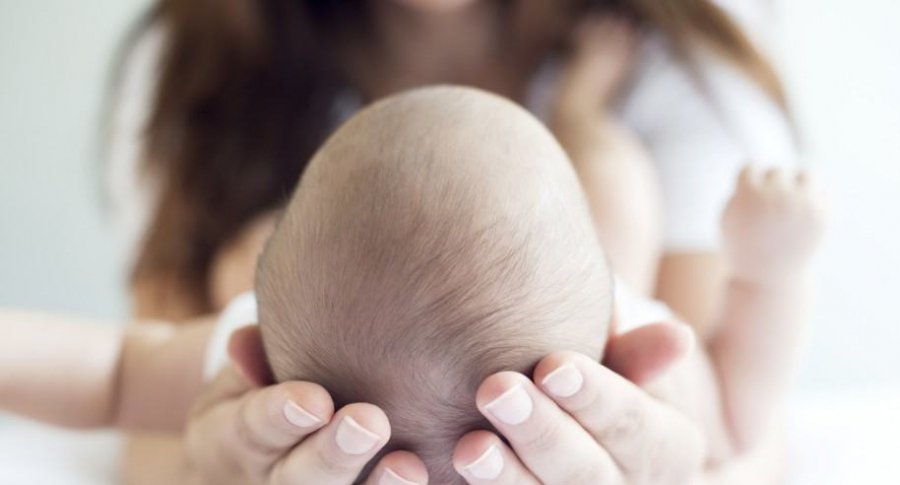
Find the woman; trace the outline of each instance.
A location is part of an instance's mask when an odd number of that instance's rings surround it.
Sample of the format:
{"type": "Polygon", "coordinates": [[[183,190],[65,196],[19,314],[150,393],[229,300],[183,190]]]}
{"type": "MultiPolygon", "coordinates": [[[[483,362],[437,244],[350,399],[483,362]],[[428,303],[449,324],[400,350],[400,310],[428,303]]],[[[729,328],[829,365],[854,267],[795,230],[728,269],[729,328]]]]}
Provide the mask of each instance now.
{"type": "MultiPolygon", "coordinates": [[[[336,124],[364,102],[413,86],[448,82],[472,85],[506,95],[554,119],[560,92],[578,72],[566,59],[575,27],[592,10],[630,16],[648,32],[639,49],[636,75],[617,100],[605,107],[641,138],[660,176],[665,212],[662,257],[637,259],[628,272],[632,285],[665,301],[705,335],[713,320],[715,290],[721,286],[717,245],[718,215],[738,168],[749,159],[782,162],[791,157],[790,132],[781,113],[785,103],[776,75],[747,38],[720,8],[706,1],[660,2],[645,0],[606,2],[517,0],[246,1],[167,1],[160,2],[148,23],[151,31],[138,46],[128,77],[141,77],[141,64],[160,63],[153,104],[145,115],[131,119],[133,133],[148,130],[138,149],[141,161],[114,162],[114,190],[127,194],[119,206],[132,226],[126,232],[136,253],[133,282],[136,317],[182,320],[221,310],[229,299],[249,286],[253,257],[269,225],[268,217],[294,185],[308,157],[336,124]]],[[[150,439],[135,440],[133,456],[164,456],[150,439]]],[[[617,268],[629,266],[629,256],[612,254],[617,268]]],[[[136,150],[124,143],[114,150],[136,150]]],[[[628,374],[628,363],[617,368],[628,374]]],[[[268,444],[283,449],[289,443],[268,444]]],[[[123,89],[133,89],[126,78],[123,89]]]]}

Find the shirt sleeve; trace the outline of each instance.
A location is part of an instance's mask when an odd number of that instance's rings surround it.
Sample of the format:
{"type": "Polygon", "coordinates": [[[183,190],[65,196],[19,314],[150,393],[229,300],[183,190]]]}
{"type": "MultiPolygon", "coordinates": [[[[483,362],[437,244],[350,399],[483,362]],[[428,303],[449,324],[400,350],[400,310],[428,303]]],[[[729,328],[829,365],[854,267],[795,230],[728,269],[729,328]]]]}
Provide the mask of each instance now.
{"type": "Polygon", "coordinates": [[[162,51],[163,33],[161,28],[151,28],[139,38],[130,51],[122,68],[110,115],[108,129],[106,188],[110,203],[110,216],[113,233],[129,267],[134,263],[143,237],[151,221],[159,196],[159,182],[148,170],[143,170],[142,163],[144,153],[146,125],[149,119],[158,73],[160,55],[162,51]]]}
{"type": "Polygon", "coordinates": [[[695,74],[674,57],[661,35],[648,37],[641,48],[641,62],[633,86],[621,104],[619,114],[625,124],[635,130],[645,144],[658,170],[664,206],[664,248],[666,252],[712,251],[720,246],[720,215],[733,189],[738,172],[748,162],[763,166],[790,164],[796,157],[792,132],[788,121],[774,102],[745,76],[734,68],[716,59],[701,62],[695,74]]]}

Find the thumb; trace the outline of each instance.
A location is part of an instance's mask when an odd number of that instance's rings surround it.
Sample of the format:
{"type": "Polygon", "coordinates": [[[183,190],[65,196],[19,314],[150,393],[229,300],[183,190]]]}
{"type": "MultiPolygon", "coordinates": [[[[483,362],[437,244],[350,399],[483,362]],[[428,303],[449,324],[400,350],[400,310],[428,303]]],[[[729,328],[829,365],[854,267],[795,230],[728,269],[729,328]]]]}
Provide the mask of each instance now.
{"type": "Polygon", "coordinates": [[[689,354],[695,344],[694,332],[686,325],[679,323],[665,322],[646,325],[622,334],[610,336],[604,360],[604,365],[639,386],[647,384],[664,373],[689,354]]]}

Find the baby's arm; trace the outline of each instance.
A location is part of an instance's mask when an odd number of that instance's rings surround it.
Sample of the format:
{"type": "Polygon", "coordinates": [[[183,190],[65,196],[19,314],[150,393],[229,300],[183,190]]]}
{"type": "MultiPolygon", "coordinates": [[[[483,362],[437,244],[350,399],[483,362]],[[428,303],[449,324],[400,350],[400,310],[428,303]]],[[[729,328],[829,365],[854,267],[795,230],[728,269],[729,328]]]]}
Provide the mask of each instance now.
{"type": "Polygon", "coordinates": [[[809,263],[823,231],[823,214],[818,197],[806,174],[791,175],[779,170],[770,170],[763,175],[750,167],[742,172],[734,195],[725,212],[723,221],[726,253],[730,267],[730,280],[726,290],[721,322],[711,341],[711,357],[719,374],[726,419],[738,450],[754,445],[763,433],[769,432],[793,373],[795,360],[807,317],[809,263]]]}
{"type": "Polygon", "coordinates": [[[202,361],[212,326],[212,320],[198,324],[175,325],[161,322],[132,325],[125,329],[114,326],[28,312],[0,311],[0,328],[4,337],[0,342],[0,409],[61,426],[81,428],[112,427],[131,429],[176,430],[183,425],[194,397],[202,381],[202,361]]]}

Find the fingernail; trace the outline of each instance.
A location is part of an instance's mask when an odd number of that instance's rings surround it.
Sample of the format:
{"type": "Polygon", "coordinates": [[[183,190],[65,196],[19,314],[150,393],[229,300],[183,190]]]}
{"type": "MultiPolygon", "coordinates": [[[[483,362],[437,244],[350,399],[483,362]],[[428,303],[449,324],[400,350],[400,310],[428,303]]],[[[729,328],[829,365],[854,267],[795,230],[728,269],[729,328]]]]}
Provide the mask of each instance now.
{"type": "Polygon", "coordinates": [[[533,401],[521,384],[519,384],[510,389],[484,407],[494,416],[503,423],[510,425],[517,425],[522,423],[530,417],[533,409],[533,401]]]}
{"type": "Polygon", "coordinates": [[[572,363],[561,366],[547,375],[542,381],[542,386],[555,396],[564,398],[573,396],[581,390],[584,382],[584,378],[580,371],[572,363]]]}
{"type": "Polygon", "coordinates": [[[385,468],[385,470],[381,477],[379,481],[379,485],[417,485],[416,483],[405,479],[400,476],[390,468],[385,468]]]}
{"type": "Polygon", "coordinates": [[[349,455],[361,455],[371,451],[373,447],[381,441],[381,438],[376,434],[366,429],[349,416],[345,416],[341,421],[337,429],[335,439],[338,446],[343,452],[349,455]]]}
{"type": "Polygon", "coordinates": [[[308,428],[320,424],[321,420],[317,417],[294,402],[289,400],[284,405],[283,413],[288,422],[299,428],[308,428]]]}
{"type": "Polygon", "coordinates": [[[500,476],[504,467],[503,457],[499,449],[496,445],[491,445],[479,458],[463,468],[474,477],[483,480],[493,480],[500,476]]]}

